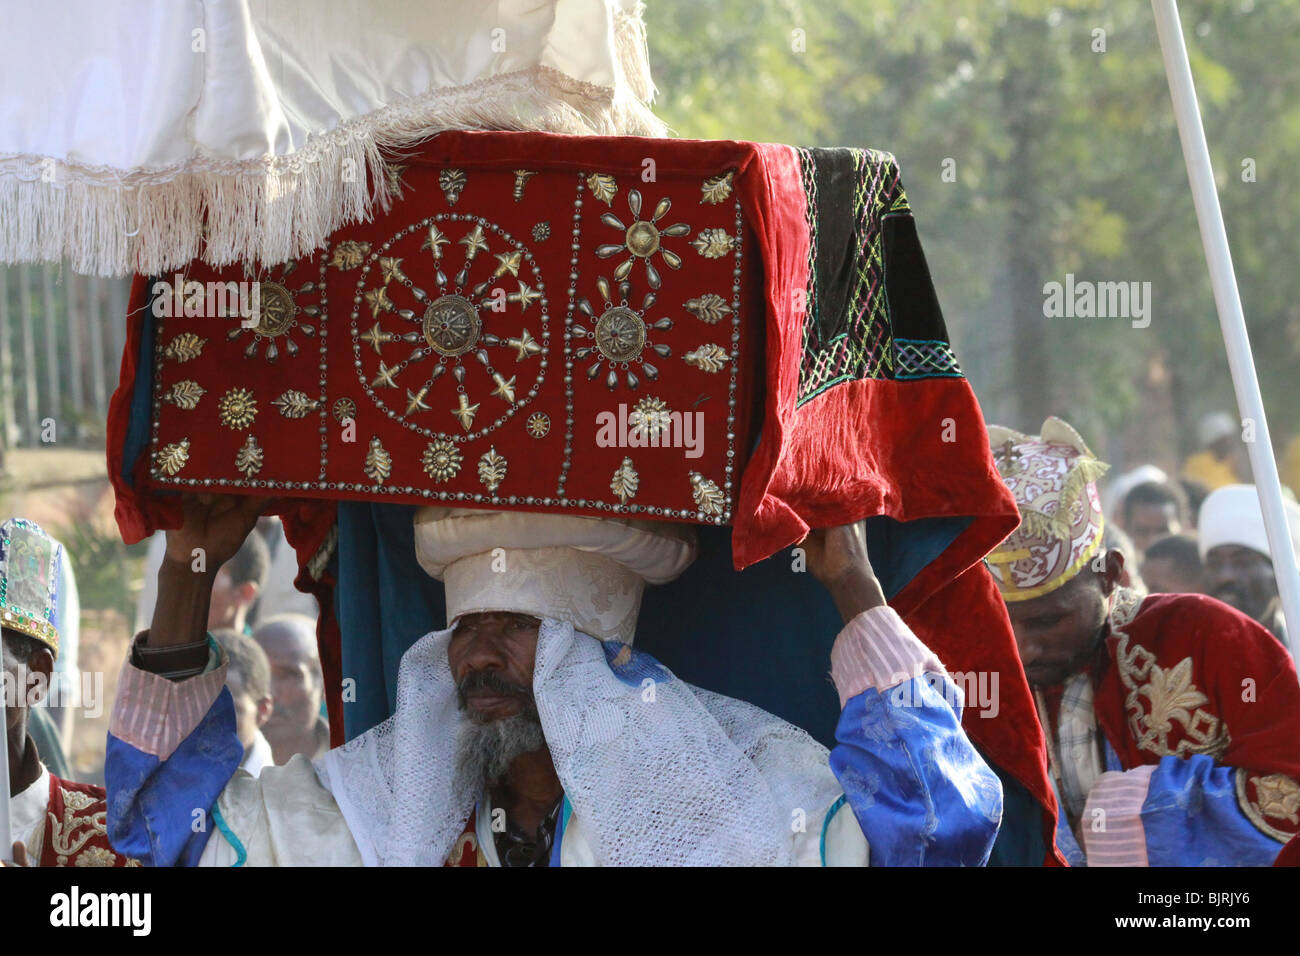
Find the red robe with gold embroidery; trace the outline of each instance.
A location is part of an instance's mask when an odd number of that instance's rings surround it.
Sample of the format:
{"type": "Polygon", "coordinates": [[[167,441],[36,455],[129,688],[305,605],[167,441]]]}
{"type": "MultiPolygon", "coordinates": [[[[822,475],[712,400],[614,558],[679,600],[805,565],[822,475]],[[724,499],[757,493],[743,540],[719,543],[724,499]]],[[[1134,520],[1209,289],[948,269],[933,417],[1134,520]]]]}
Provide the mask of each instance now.
{"type": "MultiPolygon", "coordinates": [[[[139,862],[119,854],[110,846],[106,833],[106,801],[104,788],[63,780],[50,773],[49,801],[40,840],[38,866],[114,867],[139,866],[139,862]]],[[[36,856],[38,848],[32,847],[32,858],[36,856]]]]}
{"type": "Polygon", "coordinates": [[[1081,828],[1090,864],[1205,865],[1268,864],[1300,828],[1300,687],[1292,659],[1278,641],[1255,621],[1213,598],[1199,595],[1158,594],[1141,599],[1129,592],[1121,595],[1110,618],[1111,632],[1105,643],[1106,663],[1095,671],[1094,711],[1115,759],[1108,758],[1109,769],[1091,790],[1081,828]]]}

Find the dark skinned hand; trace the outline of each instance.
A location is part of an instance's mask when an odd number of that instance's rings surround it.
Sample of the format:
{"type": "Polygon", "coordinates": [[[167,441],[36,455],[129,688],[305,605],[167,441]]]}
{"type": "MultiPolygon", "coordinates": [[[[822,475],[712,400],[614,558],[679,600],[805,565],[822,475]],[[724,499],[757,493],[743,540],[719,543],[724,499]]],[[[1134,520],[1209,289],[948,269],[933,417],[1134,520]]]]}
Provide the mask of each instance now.
{"type": "Polygon", "coordinates": [[[883,592],[871,566],[861,523],[811,530],[800,544],[804,551],[808,570],[828,589],[845,623],[863,611],[886,604],[883,592]]]}

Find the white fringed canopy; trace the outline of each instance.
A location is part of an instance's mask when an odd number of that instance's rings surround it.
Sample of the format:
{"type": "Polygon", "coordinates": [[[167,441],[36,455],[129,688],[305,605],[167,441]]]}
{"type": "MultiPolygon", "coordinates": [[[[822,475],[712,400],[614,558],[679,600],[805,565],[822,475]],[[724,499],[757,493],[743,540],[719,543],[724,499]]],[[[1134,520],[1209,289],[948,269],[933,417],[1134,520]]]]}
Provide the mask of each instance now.
{"type": "Polygon", "coordinates": [[[14,0],[5,10],[0,67],[0,263],[69,261],[76,271],[104,276],[166,273],[200,255],[216,266],[249,259],[271,264],[311,252],[335,229],[388,201],[383,154],[448,128],[516,129],[587,134],[665,135],[648,106],[653,94],[639,0],[138,0],[14,0]]]}

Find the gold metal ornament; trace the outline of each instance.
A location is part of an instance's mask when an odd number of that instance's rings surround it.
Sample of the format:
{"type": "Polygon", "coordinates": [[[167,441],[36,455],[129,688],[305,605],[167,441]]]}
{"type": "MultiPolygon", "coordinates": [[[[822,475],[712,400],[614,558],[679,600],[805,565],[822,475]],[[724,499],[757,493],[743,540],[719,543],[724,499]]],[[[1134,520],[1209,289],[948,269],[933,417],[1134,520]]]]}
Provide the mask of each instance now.
{"type": "Polygon", "coordinates": [[[482,321],[477,307],[469,300],[460,295],[448,294],[440,297],[429,305],[423,316],[422,327],[425,340],[440,356],[455,357],[462,355],[474,348],[482,330],[482,321]]]}
{"type": "Polygon", "coordinates": [[[421,246],[421,250],[430,250],[435,259],[440,259],[442,255],[441,247],[450,243],[450,241],[438,228],[437,224],[431,224],[426,237],[421,246]]]}
{"type": "Polygon", "coordinates": [[[191,332],[184,332],[171,339],[163,351],[165,357],[178,363],[186,362],[199,357],[207,340],[191,332]]]}
{"type": "Polygon", "coordinates": [[[396,311],[387,294],[386,286],[366,291],[364,298],[371,309],[372,317],[377,319],[381,311],[396,311]]]}
{"type": "Polygon", "coordinates": [[[594,173],[587,178],[586,185],[595,198],[612,207],[612,201],[617,192],[617,183],[612,175],[599,173],[594,173]]]}
{"type": "Polygon", "coordinates": [[[254,436],[249,433],[245,442],[238,451],[235,458],[235,469],[244,474],[246,478],[251,478],[259,472],[263,465],[263,449],[258,445],[254,436]]]}
{"type": "Polygon", "coordinates": [[[371,247],[370,243],[360,242],[353,240],[345,240],[332,249],[329,266],[342,271],[356,268],[363,264],[365,257],[370,254],[371,247]]]}
{"type": "Polygon", "coordinates": [[[379,365],[378,373],[376,377],[371,383],[372,388],[386,387],[391,388],[397,387],[393,377],[399,369],[395,367],[391,368],[387,367],[381,359],[379,365]]]}
{"type": "Polygon", "coordinates": [[[364,474],[380,485],[391,473],[392,460],[390,455],[383,447],[378,436],[373,436],[370,442],[363,468],[364,474]]]}
{"type": "Polygon", "coordinates": [[[513,404],[515,399],[516,376],[512,376],[508,381],[499,373],[493,373],[492,377],[497,387],[490,393],[500,398],[505,402],[513,404]]]}
{"type": "Polygon", "coordinates": [[[694,350],[686,353],[683,357],[683,361],[689,365],[710,373],[716,373],[724,367],[729,358],[729,354],[722,346],[711,343],[706,343],[694,350]]]}
{"type": "Polygon", "coordinates": [[[724,229],[718,228],[703,229],[690,243],[702,257],[713,259],[720,258],[726,255],[732,250],[735,240],[724,229]]]}
{"type": "Polygon", "coordinates": [[[341,423],[348,419],[355,420],[357,408],[355,401],[349,397],[343,397],[334,402],[332,408],[332,413],[336,420],[341,423]]]}
{"type": "Polygon", "coordinates": [[[395,164],[386,164],[385,169],[385,178],[388,189],[391,195],[401,198],[404,184],[403,179],[407,166],[395,164]]]}
{"type": "Polygon", "coordinates": [[[718,204],[726,200],[732,194],[732,183],[734,176],[734,171],[729,171],[723,174],[706,179],[701,186],[702,192],[701,203],[718,204]]]}
{"type": "Polygon", "coordinates": [[[250,390],[242,388],[232,388],[225,393],[217,404],[222,423],[233,429],[243,429],[248,427],[253,421],[258,412],[256,402],[250,390]]]}
{"type": "Polygon", "coordinates": [[[192,410],[196,408],[200,399],[207,391],[192,380],[183,380],[175,383],[162,397],[162,401],[171,403],[184,410],[192,410]]]}
{"type": "Polygon", "coordinates": [[[519,337],[512,337],[505,340],[508,346],[515,349],[517,362],[522,361],[527,358],[541,353],[542,347],[533,337],[526,327],[519,337]]]}
{"type": "Polygon", "coordinates": [[[462,169],[448,168],[441,171],[439,178],[439,184],[449,205],[456,204],[466,183],[466,174],[462,169]]]}
{"type": "Polygon", "coordinates": [[[534,241],[541,242],[549,238],[551,234],[551,227],[548,221],[543,221],[535,224],[532,229],[531,234],[534,241]]]}
{"type": "Polygon", "coordinates": [[[380,257],[378,261],[380,266],[382,282],[386,285],[392,281],[402,281],[405,277],[401,269],[402,259],[397,257],[380,257]]]}
{"type": "Polygon", "coordinates": [[[167,444],[156,453],[155,459],[157,468],[169,476],[174,476],[184,467],[188,460],[190,445],[189,438],[184,438],[180,442],[167,444]]]}
{"type": "Polygon", "coordinates": [[[529,416],[526,425],[528,433],[534,438],[540,439],[548,434],[551,428],[551,424],[549,416],[541,412],[536,412],[529,416]]]}
{"type": "Polygon", "coordinates": [[[481,456],[478,465],[478,473],[480,480],[493,495],[507,474],[507,462],[505,458],[496,452],[494,446],[481,456]]]}
{"type": "Polygon", "coordinates": [[[282,416],[291,419],[300,419],[319,408],[320,402],[310,397],[304,392],[296,390],[287,390],[272,402],[280,409],[282,416]]]}
{"type": "Polygon", "coordinates": [[[618,496],[622,504],[626,504],[628,500],[634,497],[637,491],[639,483],[639,476],[633,465],[631,457],[624,457],[620,465],[615,471],[610,486],[613,493],[618,496]]]}
{"type": "Polygon", "coordinates": [[[453,478],[460,470],[462,463],[462,455],[455,444],[442,438],[428,444],[422,454],[422,466],[427,475],[435,481],[442,482],[453,478]]]}
{"type": "Polygon", "coordinates": [[[647,336],[646,325],[639,315],[631,309],[623,306],[613,306],[605,311],[598,320],[595,327],[596,346],[603,355],[615,362],[627,362],[636,358],[645,346],[647,336]]]}
{"type": "Polygon", "coordinates": [[[707,324],[715,324],[731,313],[732,309],[722,297],[713,293],[707,293],[697,297],[689,299],[683,306],[701,321],[707,324]]]}
{"type": "Polygon", "coordinates": [[[689,477],[692,488],[692,494],[698,511],[703,514],[713,516],[721,515],[724,510],[725,498],[714,481],[705,478],[698,472],[690,472],[689,477]]]}
{"type": "Polygon", "coordinates": [[[663,281],[651,257],[658,254],[664,264],[673,269],[680,268],[682,260],[677,254],[662,246],[663,237],[683,237],[690,234],[691,227],[684,222],[661,228],[658,223],[671,207],[671,201],[665,197],[659,201],[649,219],[642,219],[642,196],[638,190],[630,190],[627,197],[629,209],[633,218],[628,226],[612,212],[602,214],[601,223],[625,232],[622,243],[609,243],[598,246],[595,251],[599,258],[608,258],[626,251],[631,257],[616,267],[613,274],[615,281],[622,281],[628,277],[636,260],[640,259],[645,263],[647,279],[651,289],[659,289],[663,281]]]}
{"type": "Polygon", "coordinates": [[[471,431],[474,418],[480,404],[469,405],[468,398],[465,393],[458,393],[458,407],[452,410],[452,414],[455,415],[466,432],[471,431]]]}
{"type": "Polygon", "coordinates": [[[632,428],[651,440],[667,432],[671,424],[671,413],[664,401],[656,397],[648,396],[640,400],[628,416],[628,423],[632,428]]]}
{"type": "Polygon", "coordinates": [[[515,178],[513,192],[513,198],[515,202],[519,202],[523,200],[525,187],[528,180],[537,174],[535,171],[523,170],[515,170],[514,173],[515,178]]]}

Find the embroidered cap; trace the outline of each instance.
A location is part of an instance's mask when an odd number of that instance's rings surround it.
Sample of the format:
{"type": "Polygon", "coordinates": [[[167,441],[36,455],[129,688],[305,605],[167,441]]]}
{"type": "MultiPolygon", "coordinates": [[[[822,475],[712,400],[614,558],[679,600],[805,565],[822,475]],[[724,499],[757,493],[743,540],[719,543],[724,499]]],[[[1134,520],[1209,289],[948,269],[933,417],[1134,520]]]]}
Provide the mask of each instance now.
{"type": "Polygon", "coordinates": [[[0,625],[36,639],[47,645],[57,657],[59,642],[57,609],[60,563],[62,559],[62,546],[48,535],[34,522],[20,518],[12,518],[0,524],[0,625]]]}
{"type": "Polygon", "coordinates": [[[1048,417],[1039,436],[1028,436],[1001,426],[990,426],[988,430],[997,468],[1015,498],[1022,517],[1020,526],[985,559],[1005,601],[1011,602],[1028,600],[1052,592],[1069,581],[1100,548],[1103,532],[1103,514],[1095,482],[1109,467],[1095,458],[1078,433],[1060,418],[1048,417]]]}

